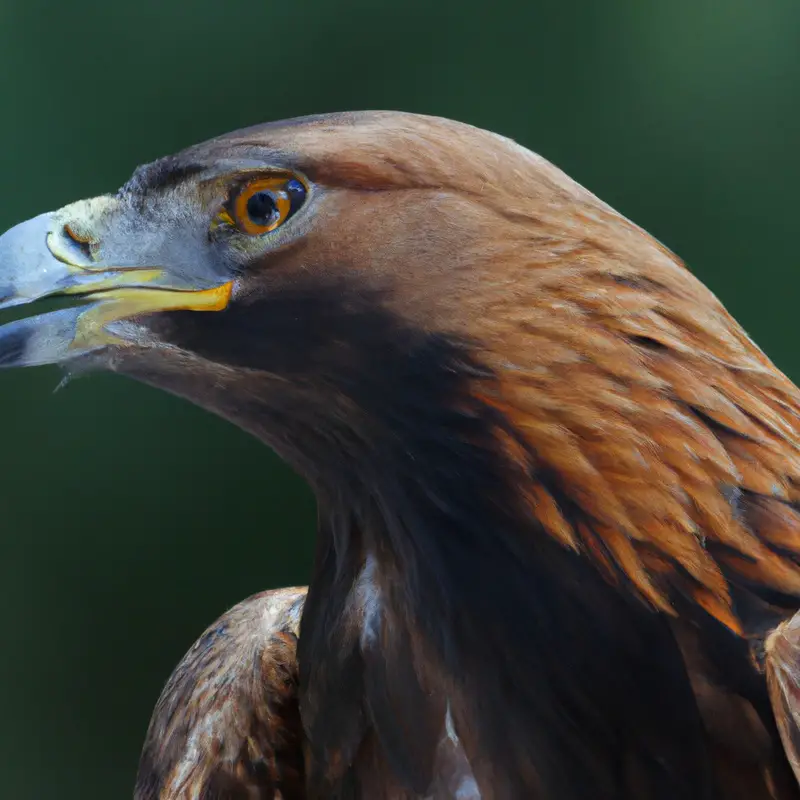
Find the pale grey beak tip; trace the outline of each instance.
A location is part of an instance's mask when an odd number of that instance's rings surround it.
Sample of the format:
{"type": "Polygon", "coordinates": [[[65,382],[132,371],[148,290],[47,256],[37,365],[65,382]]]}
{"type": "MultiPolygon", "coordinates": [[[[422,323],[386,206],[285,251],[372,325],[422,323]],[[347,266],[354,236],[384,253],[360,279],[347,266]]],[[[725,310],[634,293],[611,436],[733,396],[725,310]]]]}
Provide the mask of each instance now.
{"type": "Polygon", "coordinates": [[[0,326],[0,368],[38,366],[63,362],[87,353],[87,348],[72,348],[79,318],[85,307],[74,307],[25,318],[0,326]]]}

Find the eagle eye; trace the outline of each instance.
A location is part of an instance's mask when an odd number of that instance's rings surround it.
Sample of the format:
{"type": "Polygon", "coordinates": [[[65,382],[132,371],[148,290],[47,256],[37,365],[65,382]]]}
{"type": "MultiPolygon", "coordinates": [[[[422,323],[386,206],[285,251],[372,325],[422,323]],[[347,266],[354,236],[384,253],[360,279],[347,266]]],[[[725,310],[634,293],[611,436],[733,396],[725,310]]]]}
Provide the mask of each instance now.
{"type": "Polygon", "coordinates": [[[259,236],[275,230],[283,224],[301,208],[306,199],[307,191],[305,184],[295,177],[284,175],[275,175],[267,177],[259,177],[240,185],[233,193],[220,216],[221,221],[232,224],[241,232],[250,236],[259,236]]]}

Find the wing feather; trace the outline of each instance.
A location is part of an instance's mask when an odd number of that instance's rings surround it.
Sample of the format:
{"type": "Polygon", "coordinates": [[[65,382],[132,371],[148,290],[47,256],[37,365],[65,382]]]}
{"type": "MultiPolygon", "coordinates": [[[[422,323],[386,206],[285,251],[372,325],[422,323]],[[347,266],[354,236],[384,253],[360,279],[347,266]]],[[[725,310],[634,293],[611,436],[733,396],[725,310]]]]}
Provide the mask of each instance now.
{"type": "Polygon", "coordinates": [[[298,675],[296,652],[301,614],[306,594],[304,587],[263,592],[251,597],[229,610],[204,632],[172,673],[154,710],[142,752],[134,795],[136,800],[211,800],[215,798],[248,798],[252,800],[300,800],[305,797],[303,741],[297,693],[298,675]]]}

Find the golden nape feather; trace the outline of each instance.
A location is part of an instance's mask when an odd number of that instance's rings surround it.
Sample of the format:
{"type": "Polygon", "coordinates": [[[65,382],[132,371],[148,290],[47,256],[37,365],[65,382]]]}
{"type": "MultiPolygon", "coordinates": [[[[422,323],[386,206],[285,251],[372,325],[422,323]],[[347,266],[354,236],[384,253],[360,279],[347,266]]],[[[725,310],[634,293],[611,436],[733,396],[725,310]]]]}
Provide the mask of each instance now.
{"type": "Polygon", "coordinates": [[[461,798],[493,800],[800,800],[797,776],[800,654],[800,393],[675,255],[542,158],[500,136],[449,120],[392,112],[362,112],[311,117],[236,131],[138,169],[122,189],[25,222],[0,237],[0,308],[63,292],[88,295],[89,303],[0,325],[0,366],[64,363],[71,369],[106,368],[178,394],[232,421],[274,448],[315,489],[319,511],[318,544],[308,593],[266,595],[233,611],[201,639],[172,677],[157,708],[142,759],[138,797],[291,797],[392,800],[461,798]]]}
{"type": "Polygon", "coordinates": [[[710,613],[736,632],[742,632],[729,590],[731,575],[788,595],[800,594],[800,512],[800,392],[771,364],[714,297],[669,254],[640,233],[630,242],[621,234],[630,224],[611,215],[581,223],[584,252],[576,255],[581,268],[559,269],[541,264],[542,274],[533,280],[523,314],[502,313],[482,341],[492,349],[483,358],[496,366],[500,381],[491,381],[481,396],[505,412],[529,447],[517,450],[519,459],[534,453],[534,463],[549,472],[558,489],[582,512],[571,520],[542,483],[521,486],[544,529],[568,547],[591,556],[612,582],[623,575],[650,603],[674,615],[670,594],[675,581],[710,613]]]}
{"type": "Polygon", "coordinates": [[[296,588],[260,592],[232,608],[205,631],[172,673],[153,712],[139,766],[135,792],[135,800],[182,800],[222,798],[249,798],[253,800],[299,800],[304,797],[303,739],[298,702],[297,638],[306,589],[296,588]]]}

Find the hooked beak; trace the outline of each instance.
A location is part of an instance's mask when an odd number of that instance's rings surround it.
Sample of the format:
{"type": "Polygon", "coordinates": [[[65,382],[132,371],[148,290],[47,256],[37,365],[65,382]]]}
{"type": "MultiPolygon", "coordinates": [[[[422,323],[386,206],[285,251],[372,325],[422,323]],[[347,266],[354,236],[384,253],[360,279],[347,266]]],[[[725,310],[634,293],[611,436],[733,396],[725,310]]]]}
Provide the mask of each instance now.
{"type": "Polygon", "coordinates": [[[204,285],[193,285],[187,276],[170,275],[161,267],[119,266],[105,264],[102,258],[102,242],[93,235],[88,222],[97,217],[98,208],[111,202],[107,197],[75,203],[58,212],[41,215],[18,225],[0,236],[0,310],[54,296],[75,296],[89,303],[20,319],[0,326],[0,367],[29,366],[58,363],[112,345],[132,344],[119,322],[154,312],[180,310],[218,311],[228,307],[233,282],[206,281],[204,285]]]}

